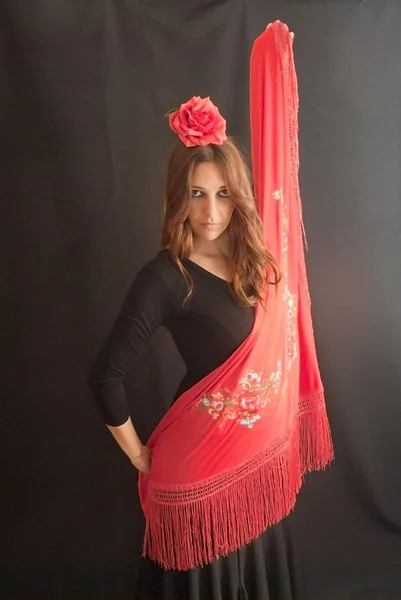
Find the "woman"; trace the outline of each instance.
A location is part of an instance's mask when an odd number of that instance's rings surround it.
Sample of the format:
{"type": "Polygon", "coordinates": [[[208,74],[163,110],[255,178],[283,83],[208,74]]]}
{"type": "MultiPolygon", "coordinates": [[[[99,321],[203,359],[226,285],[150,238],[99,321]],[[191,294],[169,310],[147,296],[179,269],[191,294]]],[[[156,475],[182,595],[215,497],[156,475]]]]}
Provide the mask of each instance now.
{"type": "MultiPolygon", "coordinates": [[[[285,600],[304,598],[302,574],[294,561],[294,553],[284,518],[292,509],[304,470],[324,466],[331,458],[331,445],[310,334],[296,331],[297,320],[304,314],[303,296],[292,293],[289,286],[299,280],[299,252],[288,225],[293,220],[296,233],[300,222],[283,191],[294,194],[288,169],[274,162],[271,171],[282,186],[267,195],[279,204],[280,227],[273,216],[266,230],[257,210],[245,161],[233,140],[225,136],[225,121],[209,99],[193,98],[169,115],[170,126],[180,139],[172,152],[168,167],[161,251],[139,273],[130,288],[118,318],[91,369],[89,384],[108,428],[140,474],[140,497],[148,521],[136,600],[285,600]],[[176,393],[176,401],[145,445],[140,441],[130,418],[122,384],[125,376],[161,324],[169,330],[188,370],[176,393]],[[303,344],[312,356],[306,374],[299,375],[299,345],[303,344]],[[278,257],[274,257],[266,248],[265,231],[270,231],[278,257]],[[307,395],[299,396],[304,385],[309,385],[307,395]]],[[[263,55],[275,84],[290,49],[288,28],[277,22],[263,40],[263,55]]],[[[260,157],[254,152],[255,185],[260,197],[265,195],[266,180],[261,174],[260,157]]],[[[267,203],[258,210],[265,220],[267,203]]],[[[257,133],[252,136],[259,148],[257,133]]]]}

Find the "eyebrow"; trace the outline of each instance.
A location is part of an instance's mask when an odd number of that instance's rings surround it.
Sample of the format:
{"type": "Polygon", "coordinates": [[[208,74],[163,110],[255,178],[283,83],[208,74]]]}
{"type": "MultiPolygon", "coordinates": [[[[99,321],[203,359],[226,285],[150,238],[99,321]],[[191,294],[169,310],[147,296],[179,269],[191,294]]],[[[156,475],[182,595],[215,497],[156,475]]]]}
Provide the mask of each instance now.
{"type": "MultiPolygon", "coordinates": [[[[192,188],[197,189],[204,191],[205,191],[205,188],[204,188],[200,186],[195,185],[191,185],[192,188]]],[[[218,189],[222,189],[227,188],[227,185],[223,185],[218,188],[218,189]]]]}

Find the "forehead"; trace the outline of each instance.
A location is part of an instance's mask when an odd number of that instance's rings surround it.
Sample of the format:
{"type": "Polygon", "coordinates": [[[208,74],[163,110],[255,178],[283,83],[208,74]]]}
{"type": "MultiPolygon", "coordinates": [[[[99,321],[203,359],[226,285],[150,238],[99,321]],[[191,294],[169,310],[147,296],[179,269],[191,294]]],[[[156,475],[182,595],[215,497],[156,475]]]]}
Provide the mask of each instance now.
{"type": "Polygon", "coordinates": [[[217,163],[213,162],[203,162],[196,164],[193,170],[191,180],[191,186],[199,186],[204,188],[217,186],[216,187],[226,186],[226,181],[223,172],[221,168],[217,163]]]}

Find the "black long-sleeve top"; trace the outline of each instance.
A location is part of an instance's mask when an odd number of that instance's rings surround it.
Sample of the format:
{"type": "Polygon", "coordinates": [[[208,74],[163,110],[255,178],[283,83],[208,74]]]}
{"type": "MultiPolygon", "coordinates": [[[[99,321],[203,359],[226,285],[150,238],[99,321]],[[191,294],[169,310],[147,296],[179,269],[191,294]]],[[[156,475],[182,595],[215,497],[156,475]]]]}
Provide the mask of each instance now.
{"type": "Polygon", "coordinates": [[[144,351],[158,327],[162,325],[168,329],[187,368],[187,372],[176,393],[177,397],[225,361],[245,339],[251,330],[254,318],[254,307],[245,308],[240,305],[230,292],[228,283],[188,259],[182,262],[191,277],[194,287],[192,297],[184,304],[188,289],[182,274],[168,251],[163,250],[140,270],[129,289],[116,322],[103,344],[90,370],[88,382],[105,423],[114,426],[122,425],[130,417],[124,390],[124,380],[140,353],[144,351]]]}

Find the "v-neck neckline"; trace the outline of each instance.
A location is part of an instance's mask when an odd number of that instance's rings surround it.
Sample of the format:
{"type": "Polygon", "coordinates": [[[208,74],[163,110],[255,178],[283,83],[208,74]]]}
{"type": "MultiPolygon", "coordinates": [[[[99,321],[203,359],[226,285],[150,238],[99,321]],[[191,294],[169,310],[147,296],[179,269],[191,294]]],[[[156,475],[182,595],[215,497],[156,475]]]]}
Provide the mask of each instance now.
{"type": "Polygon", "coordinates": [[[196,268],[197,268],[203,272],[207,275],[222,282],[226,284],[230,284],[230,281],[225,279],[224,278],[217,275],[206,269],[197,263],[192,260],[188,258],[186,260],[190,263],[196,268]]]}

